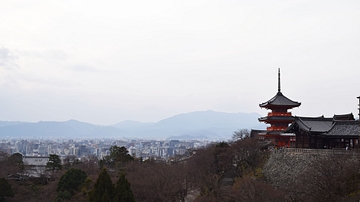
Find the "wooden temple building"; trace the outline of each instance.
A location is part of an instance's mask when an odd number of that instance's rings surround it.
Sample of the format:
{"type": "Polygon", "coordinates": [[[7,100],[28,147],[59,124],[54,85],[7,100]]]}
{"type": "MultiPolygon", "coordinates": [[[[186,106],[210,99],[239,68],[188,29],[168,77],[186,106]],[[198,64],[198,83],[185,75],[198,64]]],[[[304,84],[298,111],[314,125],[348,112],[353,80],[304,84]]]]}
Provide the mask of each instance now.
{"type": "MultiPolygon", "coordinates": [[[[301,106],[301,103],[290,99],[283,95],[281,91],[280,80],[280,68],[278,71],[278,92],[272,99],[258,105],[261,107],[272,111],[270,111],[267,116],[259,118],[259,121],[271,125],[265,130],[251,130],[251,137],[257,137],[261,140],[268,141],[275,147],[290,147],[301,148],[320,149],[349,148],[360,148],[360,122],[354,118],[353,114],[336,115],[327,118],[323,116],[315,117],[307,117],[293,116],[288,110],[301,106]]],[[[359,115],[360,117],[360,95],[359,98],[359,115]]]]}
{"type": "Polygon", "coordinates": [[[323,149],[346,148],[359,148],[360,126],[359,120],[355,120],[353,114],[346,114],[342,115],[334,115],[333,117],[327,118],[323,116],[319,117],[295,117],[295,121],[291,124],[285,132],[295,134],[296,138],[296,142],[294,147],[299,148],[323,149]]]}
{"type": "Polygon", "coordinates": [[[261,131],[257,134],[260,139],[270,140],[272,144],[276,147],[291,147],[295,141],[294,135],[284,134],[284,132],[288,127],[295,119],[294,118],[289,110],[296,107],[298,107],[302,104],[299,102],[293,101],[288,98],[282,94],[281,90],[280,79],[280,68],[278,71],[278,92],[274,97],[267,101],[258,105],[261,107],[272,111],[267,114],[267,116],[259,118],[259,122],[264,122],[271,125],[267,127],[266,131],[261,131]]]}

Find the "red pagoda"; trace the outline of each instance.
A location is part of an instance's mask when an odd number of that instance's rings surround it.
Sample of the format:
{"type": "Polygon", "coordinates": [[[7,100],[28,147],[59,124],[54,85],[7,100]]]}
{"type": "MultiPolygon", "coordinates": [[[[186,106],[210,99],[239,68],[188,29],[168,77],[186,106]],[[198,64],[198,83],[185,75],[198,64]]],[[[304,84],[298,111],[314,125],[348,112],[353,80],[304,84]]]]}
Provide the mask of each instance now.
{"type": "Polygon", "coordinates": [[[289,124],[293,122],[294,118],[288,110],[295,107],[299,107],[302,104],[299,102],[293,101],[288,98],[281,93],[280,78],[280,67],[278,73],[278,91],[276,95],[268,101],[258,105],[262,108],[265,108],[272,111],[265,117],[258,118],[260,122],[264,122],[270,125],[265,132],[258,134],[259,138],[266,140],[270,140],[276,147],[291,147],[291,143],[296,142],[295,136],[283,132],[288,128],[289,124]]]}

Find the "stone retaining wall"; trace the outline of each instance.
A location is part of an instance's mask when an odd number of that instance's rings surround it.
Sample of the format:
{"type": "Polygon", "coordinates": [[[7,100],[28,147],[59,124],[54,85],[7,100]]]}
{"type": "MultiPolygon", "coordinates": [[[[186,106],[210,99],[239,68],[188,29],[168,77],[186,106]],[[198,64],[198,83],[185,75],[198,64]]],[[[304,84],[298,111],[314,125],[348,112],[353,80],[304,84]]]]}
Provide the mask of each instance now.
{"type": "Polygon", "coordinates": [[[284,149],[274,150],[270,156],[263,169],[263,173],[267,180],[267,181],[276,186],[281,187],[288,187],[296,183],[298,183],[298,179],[302,177],[301,175],[308,169],[313,162],[321,160],[327,160],[327,158],[330,162],[333,157],[342,158],[348,161],[359,161],[360,157],[360,150],[341,150],[319,149],[320,150],[312,149],[288,148],[284,149]]]}

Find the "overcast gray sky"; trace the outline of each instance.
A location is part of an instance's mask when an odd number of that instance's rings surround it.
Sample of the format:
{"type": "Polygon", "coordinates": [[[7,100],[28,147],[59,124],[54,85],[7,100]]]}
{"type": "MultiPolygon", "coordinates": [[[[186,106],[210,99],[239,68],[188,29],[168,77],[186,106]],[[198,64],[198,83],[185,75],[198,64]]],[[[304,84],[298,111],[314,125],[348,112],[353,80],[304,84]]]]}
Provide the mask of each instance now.
{"type": "Polygon", "coordinates": [[[357,116],[357,97],[360,93],[360,0],[331,0],[315,1],[295,0],[271,1],[267,0],[249,1],[234,0],[222,1],[197,0],[133,1],[78,1],[74,0],[42,1],[5,0],[0,3],[0,121],[62,121],[73,119],[98,124],[113,124],[124,120],[157,121],[181,113],[206,110],[226,112],[256,112],[265,116],[267,111],[259,108],[259,104],[273,97],[277,91],[277,68],[281,68],[282,93],[291,99],[303,103],[300,107],[293,110],[294,115],[305,116],[331,115],[352,112],[357,116]]]}

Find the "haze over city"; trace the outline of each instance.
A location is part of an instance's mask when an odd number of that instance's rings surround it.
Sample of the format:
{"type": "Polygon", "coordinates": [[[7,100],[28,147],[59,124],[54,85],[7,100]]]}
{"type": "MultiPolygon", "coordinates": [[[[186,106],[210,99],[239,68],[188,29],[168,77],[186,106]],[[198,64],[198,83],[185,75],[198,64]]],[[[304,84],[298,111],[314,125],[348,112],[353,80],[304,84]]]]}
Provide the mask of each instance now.
{"type": "Polygon", "coordinates": [[[301,106],[292,111],[294,115],[316,116],[348,113],[359,114],[357,109],[360,81],[360,1],[302,1],[174,1],[3,1],[0,10],[1,25],[0,33],[0,121],[65,121],[71,119],[97,124],[113,124],[126,120],[154,122],[182,113],[210,110],[232,113],[240,112],[266,114],[266,110],[260,109],[259,104],[268,100],[277,93],[277,70],[281,67],[281,91],[290,99],[301,102],[301,106]]]}

